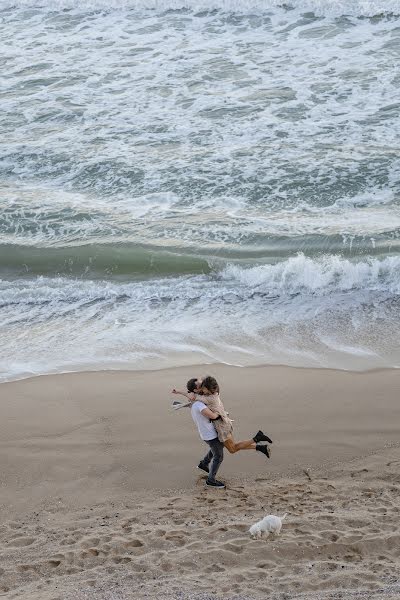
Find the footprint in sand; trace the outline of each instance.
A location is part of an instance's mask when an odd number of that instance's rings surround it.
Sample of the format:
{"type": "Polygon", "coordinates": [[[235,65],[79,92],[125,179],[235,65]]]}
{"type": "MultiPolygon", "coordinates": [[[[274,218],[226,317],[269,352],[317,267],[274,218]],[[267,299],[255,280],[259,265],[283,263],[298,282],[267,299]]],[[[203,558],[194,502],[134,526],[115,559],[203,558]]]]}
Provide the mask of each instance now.
{"type": "Polygon", "coordinates": [[[362,529],[370,526],[370,522],[361,519],[349,518],[351,519],[346,519],[344,520],[347,526],[348,525],[350,528],[355,529],[362,529]]]}
{"type": "Polygon", "coordinates": [[[10,546],[17,547],[24,547],[28,546],[32,544],[36,541],[36,539],[31,537],[20,537],[10,540],[10,541],[8,545],[10,546]]]}
{"type": "Polygon", "coordinates": [[[161,563],[161,569],[165,572],[169,572],[173,570],[174,569],[174,565],[170,562],[169,561],[165,561],[161,563]]]}
{"type": "Polygon", "coordinates": [[[61,541],[60,544],[61,545],[73,545],[75,544],[77,540],[74,538],[68,538],[66,539],[61,541]]]}
{"type": "MultiPolygon", "coordinates": [[[[30,571],[37,571],[37,566],[33,564],[22,564],[17,566],[17,570],[21,572],[26,573],[30,571]]],[[[0,575],[2,574],[1,572],[0,575]]]]}
{"type": "Polygon", "coordinates": [[[224,544],[223,543],[223,548],[228,551],[237,554],[239,554],[243,552],[243,547],[241,546],[236,545],[229,542],[224,544]]]}
{"type": "Polygon", "coordinates": [[[155,535],[159,537],[163,537],[166,533],[166,530],[160,529],[161,530],[157,530],[154,532],[154,536],[155,535]]]}
{"type": "Polygon", "coordinates": [[[123,544],[124,548],[128,549],[133,548],[138,548],[143,546],[144,544],[143,542],[138,539],[133,539],[123,544]]]}
{"type": "Polygon", "coordinates": [[[213,572],[219,572],[221,573],[226,571],[226,568],[217,564],[215,565],[213,565],[213,572]]]}
{"type": "Polygon", "coordinates": [[[138,573],[144,573],[148,571],[148,567],[146,565],[140,564],[135,564],[133,562],[129,568],[138,573]]]}
{"type": "Polygon", "coordinates": [[[95,557],[99,556],[99,550],[98,550],[95,548],[88,548],[88,549],[80,553],[81,558],[86,558],[95,557]]]}
{"type": "Polygon", "coordinates": [[[165,539],[169,541],[175,545],[176,546],[181,547],[185,545],[186,543],[186,541],[182,536],[178,535],[174,535],[168,534],[165,539]]]}
{"type": "Polygon", "coordinates": [[[94,547],[99,545],[100,543],[100,539],[96,537],[97,538],[88,538],[81,541],[80,546],[84,548],[94,547]]]}
{"type": "Polygon", "coordinates": [[[345,554],[343,558],[345,562],[357,562],[361,560],[361,559],[360,555],[354,554],[345,554]]]}
{"type": "Polygon", "coordinates": [[[113,562],[117,564],[125,564],[131,562],[132,559],[129,557],[117,556],[112,558],[113,562]]]}
{"type": "Polygon", "coordinates": [[[106,573],[111,574],[111,575],[115,573],[116,568],[114,567],[108,567],[105,569],[106,573]]]}
{"type": "Polygon", "coordinates": [[[48,566],[50,566],[52,568],[56,568],[60,566],[61,562],[61,560],[57,559],[52,559],[47,562],[48,566]]]}
{"type": "Polygon", "coordinates": [[[109,542],[113,539],[113,536],[109,535],[104,535],[106,536],[102,536],[101,541],[104,542],[108,543],[109,542]]]}
{"type": "Polygon", "coordinates": [[[255,566],[259,569],[266,569],[268,570],[275,567],[274,563],[270,562],[263,562],[258,564],[255,566]]]}
{"type": "Polygon", "coordinates": [[[250,527],[246,524],[232,524],[231,527],[233,529],[242,532],[247,532],[249,528],[250,527]]]}

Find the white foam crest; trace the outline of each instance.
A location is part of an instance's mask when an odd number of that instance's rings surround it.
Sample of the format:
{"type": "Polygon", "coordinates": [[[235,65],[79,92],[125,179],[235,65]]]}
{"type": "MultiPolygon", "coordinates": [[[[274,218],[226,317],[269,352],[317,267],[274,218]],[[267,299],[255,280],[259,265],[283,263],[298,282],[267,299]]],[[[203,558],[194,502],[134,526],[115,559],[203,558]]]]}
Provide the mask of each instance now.
{"type": "Polygon", "coordinates": [[[0,243],[6,243],[26,245],[58,246],[106,241],[130,241],[134,222],[144,218],[161,220],[166,212],[170,211],[179,198],[173,193],[154,193],[132,198],[116,198],[113,203],[93,195],[66,191],[44,186],[18,184],[8,185],[2,184],[0,188],[0,243]]]}
{"type": "Polygon", "coordinates": [[[264,13],[272,9],[289,7],[305,12],[313,12],[318,15],[329,15],[333,16],[348,15],[371,17],[376,15],[393,14],[400,14],[400,4],[398,0],[292,0],[286,2],[282,0],[86,0],[82,1],[72,0],[0,0],[0,8],[42,8],[52,11],[67,9],[77,9],[81,11],[100,10],[151,10],[160,11],[185,9],[197,12],[218,10],[231,13],[248,14],[264,13]]]}
{"type": "Polygon", "coordinates": [[[300,236],[304,235],[341,236],[365,236],[370,239],[375,235],[390,234],[394,242],[400,230],[400,207],[395,202],[393,191],[373,192],[341,198],[331,205],[317,206],[303,202],[292,209],[276,206],[268,210],[261,205],[253,205],[244,198],[225,197],[201,199],[191,205],[185,205],[179,197],[172,193],[153,193],[134,198],[116,199],[113,204],[105,200],[84,195],[37,187],[16,187],[11,189],[3,188],[0,202],[1,216],[1,229],[0,242],[20,245],[55,246],[101,242],[120,242],[166,244],[177,247],[183,242],[186,246],[205,249],[214,245],[216,241],[222,244],[239,244],[254,236],[266,239],[270,236],[300,236]],[[207,227],[201,224],[207,220],[207,227]]]}
{"type": "Polygon", "coordinates": [[[131,282],[95,281],[80,279],[39,277],[35,279],[0,280],[0,302],[5,306],[39,306],[65,304],[70,306],[91,305],[96,302],[103,303],[115,302],[130,306],[130,310],[140,312],[162,320],[169,309],[178,315],[180,310],[190,312],[194,302],[198,310],[206,315],[208,310],[212,311],[213,305],[238,306],[249,301],[256,296],[268,299],[281,298],[286,301],[288,296],[298,296],[305,302],[312,296],[318,297],[335,295],[345,292],[378,293],[395,297],[400,294],[400,256],[390,256],[383,259],[371,258],[353,262],[334,255],[311,258],[300,253],[296,256],[275,264],[246,267],[230,264],[219,273],[208,275],[179,276],[173,279],[163,278],[131,282]],[[156,310],[163,308],[159,315],[156,310]]]}
{"type": "Polygon", "coordinates": [[[52,278],[41,276],[33,280],[15,280],[11,286],[9,281],[5,280],[0,280],[0,302],[3,304],[13,304],[28,305],[33,304],[40,305],[46,303],[63,303],[67,302],[71,304],[75,303],[90,302],[100,300],[115,300],[119,295],[124,295],[128,288],[124,288],[107,281],[96,282],[83,280],[72,280],[65,278],[56,277],[52,278]]]}
{"type": "Polygon", "coordinates": [[[240,227],[242,233],[247,230],[249,232],[276,235],[338,235],[371,236],[395,231],[400,228],[400,206],[396,204],[394,191],[390,190],[376,190],[372,189],[367,192],[353,196],[345,196],[326,206],[320,206],[303,201],[292,208],[275,206],[269,212],[261,207],[239,206],[228,213],[238,221],[242,220],[240,227]]]}
{"type": "Polygon", "coordinates": [[[344,208],[365,208],[391,204],[395,199],[395,195],[394,191],[390,189],[380,190],[372,190],[374,189],[353,196],[344,196],[336,201],[332,206],[323,208],[324,210],[328,210],[332,212],[336,210],[340,211],[344,208]]]}
{"type": "Polygon", "coordinates": [[[383,260],[368,258],[364,261],[352,262],[339,256],[324,256],[320,258],[310,258],[300,253],[296,256],[277,264],[245,268],[230,264],[223,272],[223,279],[228,280],[236,280],[240,285],[252,290],[263,291],[271,295],[277,294],[282,295],[302,294],[323,295],[354,290],[367,290],[384,291],[393,294],[400,294],[400,256],[387,257],[383,260]]]}

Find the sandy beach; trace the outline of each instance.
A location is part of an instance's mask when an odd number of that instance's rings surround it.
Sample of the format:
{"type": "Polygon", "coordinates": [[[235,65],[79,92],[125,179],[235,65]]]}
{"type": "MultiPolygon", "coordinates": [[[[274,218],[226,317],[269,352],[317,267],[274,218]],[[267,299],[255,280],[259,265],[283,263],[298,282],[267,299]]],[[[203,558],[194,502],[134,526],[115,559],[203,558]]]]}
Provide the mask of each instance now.
{"type": "Polygon", "coordinates": [[[2,466],[0,505],[0,597],[36,600],[155,598],[384,598],[399,598],[400,526],[399,372],[394,370],[359,373],[279,367],[240,368],[224,366],[198,367],[148,372],[109,372],[70,374],[40,377],[4,384],[0,388],[0,426],[2,466]],[[201,473],[195,468],[205,449],[186,410],[172,412],[170,388],[209,371],[220,381],[223,400],[235,421],[235,437],[250,438],[260,427],[274,439],[272,460],[250,450],[232,456],[226,453],[219,475],[227,484],[226,490],[206,489],[201,473]],[[250,525],[269,513],[280,515],[288,512],[280,537],[251,541],[247,531],[250,525]]]}

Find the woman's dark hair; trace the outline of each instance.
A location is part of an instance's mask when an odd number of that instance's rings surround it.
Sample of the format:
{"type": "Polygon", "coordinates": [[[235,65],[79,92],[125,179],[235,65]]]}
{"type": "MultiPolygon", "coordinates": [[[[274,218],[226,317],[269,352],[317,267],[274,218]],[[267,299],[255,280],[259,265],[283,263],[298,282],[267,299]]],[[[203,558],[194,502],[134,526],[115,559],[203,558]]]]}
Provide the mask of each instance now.
{"type": "Polygon", "coordinates": [[[219,393],[219,386],[215,378],[211,376],[206,376],[202,381],[202,387],[204,387],[208,389],[212,394],[219,393]]]}
{"type": "Polygon", "coordinates": [[[193,378],[189,380],[186,385],[187,385],[187,391],[191,393],[195,392],[195,391],[197,388],[197,378],[193,378]]]}

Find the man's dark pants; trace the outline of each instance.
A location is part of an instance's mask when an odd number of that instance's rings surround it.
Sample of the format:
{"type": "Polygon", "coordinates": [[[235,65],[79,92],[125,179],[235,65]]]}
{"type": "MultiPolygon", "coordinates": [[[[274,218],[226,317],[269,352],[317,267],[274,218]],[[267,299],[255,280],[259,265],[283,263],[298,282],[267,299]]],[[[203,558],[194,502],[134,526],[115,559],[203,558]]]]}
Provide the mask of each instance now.
{"type": "Polygon", "coordinates": [[[201,461],[200,464],[204,466],[210,466],[208,481],[214,481],[218,470],[223,460],[223,450],[224,446],[222,442],[217,437],[213,439],[205,442],[210,446],[210,450],[206,455],[201,461]]]}

